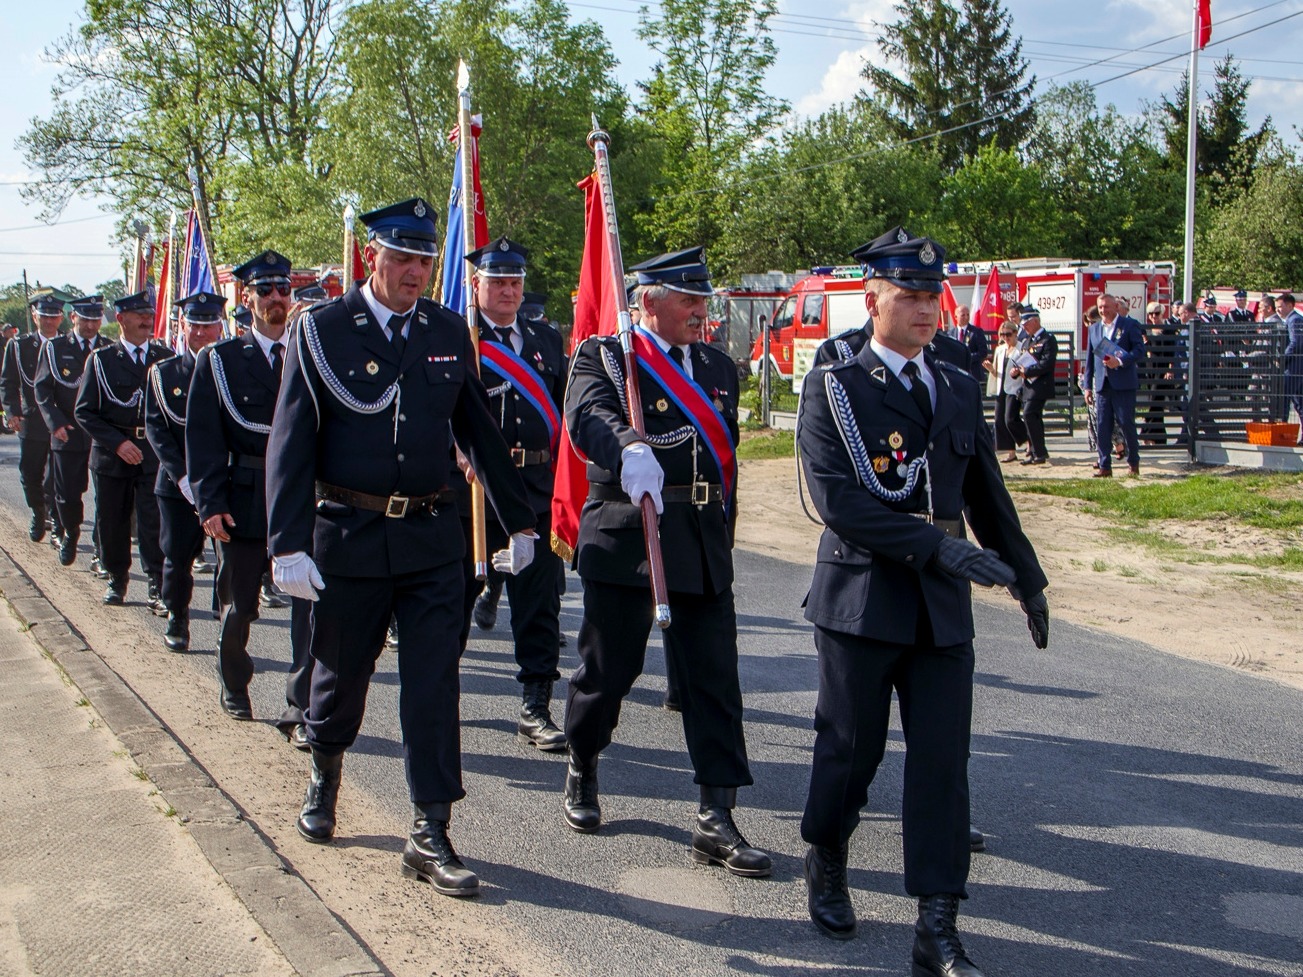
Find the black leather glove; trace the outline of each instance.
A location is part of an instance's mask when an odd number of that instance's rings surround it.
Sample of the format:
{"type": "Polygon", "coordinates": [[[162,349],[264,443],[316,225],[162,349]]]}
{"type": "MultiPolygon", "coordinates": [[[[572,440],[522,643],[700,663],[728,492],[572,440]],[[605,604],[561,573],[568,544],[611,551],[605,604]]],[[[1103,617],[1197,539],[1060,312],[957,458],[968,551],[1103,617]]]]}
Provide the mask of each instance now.
{"type": "Polygon", "coordinates": [[[998,552],[991,550],[985,550],[964,539],[947,536],[943,539],[934,560],[942,570],[954,576],[968,579],[976,584],[989,587],[997,585],[1008,586],[1014,582],[1015,576],[1013,569],[1000,560],[998,552]]]}
{"type": "Polygon", "coordinates": [[[1027,621],[1035,646],[1039,649],[1047,649],[1050,627],[1050,618],[1048,602],[1043,592],[1039,592],[1021,601],[1021,606],[1027,617],[1027,621]]]}

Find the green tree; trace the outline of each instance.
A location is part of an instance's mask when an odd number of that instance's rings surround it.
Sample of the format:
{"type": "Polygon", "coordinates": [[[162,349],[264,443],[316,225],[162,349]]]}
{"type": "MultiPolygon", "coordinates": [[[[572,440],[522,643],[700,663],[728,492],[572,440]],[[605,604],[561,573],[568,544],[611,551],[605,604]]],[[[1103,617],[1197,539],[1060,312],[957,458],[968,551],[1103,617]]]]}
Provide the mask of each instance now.
{"type": "MultiPolygon", "coordinates": [[[[1234,58],[1229,53],[1215,64],[1213,90],[1207,94],[1208,102],[1200,104],[1197,114],[1196,175],[1214,200],[1223,196],[1234,196],[1248,188],[1260,149],[1275,133],[1269,116],[1255,132],[1249,129],[1246,106],[1251,83],[1243,77],[1234,58]]],[[[1152,114],[1158,120],[1170,170],[1184,174],[1187,165],[1189,121],[1189,75],[1186,71],[1172,93],[1161,97],[1152,114]]]]}
{"type": "Polygon", "coordinates": [[[1079,81],[1066,86],[1052,86],[1039,98],[1037,118],[1025,150],[1026,160],[1042,172],[1047,198],[1055,202],[1058,219],[1055,252],[1071,258],[1164,259],[1179,255],[1183,220],[1183,189],[1173,178],[1144,121],[1121,116],[1112,104],[1099,108],[1092,87],[1079,81]]]}
{"type": "Polygon", "coordinates": [[[1042,173],[1036,167],[1024,164],[1013,150],[1000,149],[993,143],[984,147],[943,180],[939,216],[943,230],[938,236],[946,242],[952,258],[966,260],[983,260],[1052,254],[1058,243],[1059,210],[1057,198],[1047,191],[1042,173]]]}
{"type": "Polygon", "coordinates": [[[664,144],[664,167],[651,210],[640,215],[641,228],[668,249],[700,244],[711,250],[720,236],[721,222],[739,203],[741,188],[733,185],[749,149],[777,127],[788,110],[787,103],[766,93],[763,79],[777,52],[769,31],[769,21],[776,12],[776,0],[664,0],[656,17],[642,7],[638,35],[660,58],[650,79],[642,84],[644,95],[643,114],[664,144]]]}
{"type": "Polygon", "coordinates": [[[1222,283],[1251,289],[1288,288],[1303,286],[1303,225],[1295,217],[1303,211],[1303,165],[1274,137],[1257,150],[1258,159],[1246,189],[1224,200],[1200,227],[1196,240],[1196,292],[1222,283]]]}
{"type": "Polygon", "coordinates": [[[904,141],[935,133],[945,169],[951,173],[980,148],[992,142],[1000,149],[1014,149],[1023,142],[1034,120],[1032,93],[1036,79],[1027,77],[1028,62],[1021,53],[1021,39],[1013,34],[1012,19],[999,0],[962,0],[959,8],[944,0],[923,0],[917,4],[902,0],[894,8],[901,19],[885,27],[879,41],[882,63],[867,62],[861,74],[870,88],[859,96],[861,103],[880,114],[893,138],[904,141]]]}

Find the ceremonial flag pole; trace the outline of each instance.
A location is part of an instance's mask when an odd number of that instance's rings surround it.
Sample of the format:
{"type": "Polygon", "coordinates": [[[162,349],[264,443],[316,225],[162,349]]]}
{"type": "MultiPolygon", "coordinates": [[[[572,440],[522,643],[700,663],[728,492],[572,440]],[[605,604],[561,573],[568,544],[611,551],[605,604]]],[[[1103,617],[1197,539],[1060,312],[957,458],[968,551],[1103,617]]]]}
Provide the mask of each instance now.
{"type": "Polygon", "coordinates": [[[212,233],[207,214],[208,209],[199,183],[197,168],[191,167],[188,171],[191,186],[195,212],[205,257],[210,273],[209,291],[215,291],[216,281],[216,264],[213,249],[212,233]]]}
{"type": "MultiPolygon", "coordinates": [[[[464,256],[476,246],[476,213],[479,209],[478,190],[474,183],[475,141],[469,89],[469,71],[464,61],[459,61],[457,87],[459,107],[458,126],[458,164],[462,179],[461,196],[460,245],[445,246],[445,265],[444,290],[448,289],[452,281],[460,282],[464,291],[464,312],[474,352],[475,366],[479,372],[480,348],[478,308],[472,283],[474,269],[464,256]],[[450,269],[447,262],[457,261],[461,267],[450,269]]],[[[477,479],[471,486],[472,554],[476,579],[484,580],[488,574],[485,497],[483,487],[477,479]]],[[[448,224],[451,240],[453,220],[450,212],[448,224]]],[[[456,191],[454,171],[453,196],[456,191]]]]}
{"type": "Polygon", "coordinates": [[[1185,233],[1183,267],[1183,279],[1184,301],[1189,302],[1195,301],[1193,289],[1194,240],[1196,185],[1198,118],[1198,89],[1197,85],[1198,55],[1211,39],[1211,0],[1194,0],[1188,91],[1187,176],[1185,208],[1185,233]]]}
{"type": "Polygon", "coordinates": [[[355,212],[352,205],[348,204],[343,213],[344,233],[342,254],[343,260],[341,279],[344,292],[348,292],[353,287],[355,274],[354,261],[354,252],[356,247],[355,232],[355,212]]]}
{"type": "MultiPolygon", "coordinates": [[[[624,389],[630,424],[640,439],[646,437],[639,383],[638,360],[634,345],[633,327],[624,286],[624,269],[608,154],[609,134],[601,129],[594,114],[592,120],[593,130],[586,139],[595,157],[595,173],[602,200],[610,287],[613,291],[619,324],[618,331],[624,362],[624,389]]],[[[660,543],[658,518],[652,498],[645,494],[641,497],[640,504],[654,609],[654,619],[661,629],[669,628],[671,618],[663,557],[660,543]]]]}

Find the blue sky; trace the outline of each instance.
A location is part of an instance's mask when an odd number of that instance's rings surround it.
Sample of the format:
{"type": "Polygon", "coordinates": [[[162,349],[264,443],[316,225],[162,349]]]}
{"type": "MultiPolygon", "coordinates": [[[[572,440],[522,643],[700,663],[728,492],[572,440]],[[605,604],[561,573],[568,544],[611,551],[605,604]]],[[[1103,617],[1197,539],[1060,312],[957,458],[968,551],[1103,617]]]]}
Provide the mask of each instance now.
{"type": "MultiPolygon", "coordinates": [[[[29,117],[47,112],[54,69],[39,57],[43,47],[81,19],[82,0],[47,0],[24,9],[21,21],[7,2],[3,25],[11,55],[0,61],[0,89],[10,94],[0,105],[0,284],[18,280],[26,267],[30,280],[88,288],[122,273],[119,254],[111,239],[115,217],[103,211],[103,200],[72,201],[54,227],[40,227],[36,210],[21,200],[17,185],[30,177],[13,142],[26,130],[29,117]]],[[[1187,52],[1192,0],[1102,0],[1086,5],[1055,0],[1004,0],[1038,82],[1103,81],[1135,67],[1187,52]],[[1112,58],[1107,64],[1088,66],[1088,62],[1112,58]],[[1142,53],[1125,53],[1152,44],[1142,53]]],[[[780,0],[780,15],[771,23],[779,57],[768,78],[770,91],[790,102],[795,112],[810,116],[855,94],[863,59],[877,56],[875,38],[882,24],[895,20],[891,0],[835,0],[825,6],[780,0]]],[[[1290,55],[1303,48],[1303,0],[1213,0],[1214,39],[1201,58],[1200,79],[1210,79],[1212,62],[1230,50],[1253,83],[1248,107],[1251,124],[1271,114],[1278,130],[1292,146],[1299,141],[1293,127],[1303,125],[1303,65],[1290,55]]],[[[594,20],[603,26],[621,63],[619,76],[628,89],[648,74],[653,60],[636,38],[638,0],[586,0],[571,4],[573,18],[594,20]]],[[[1130,114],[1174,87],[1186,62],[1181,58],[1100,86],[1097,98],[1130,114]]]]}

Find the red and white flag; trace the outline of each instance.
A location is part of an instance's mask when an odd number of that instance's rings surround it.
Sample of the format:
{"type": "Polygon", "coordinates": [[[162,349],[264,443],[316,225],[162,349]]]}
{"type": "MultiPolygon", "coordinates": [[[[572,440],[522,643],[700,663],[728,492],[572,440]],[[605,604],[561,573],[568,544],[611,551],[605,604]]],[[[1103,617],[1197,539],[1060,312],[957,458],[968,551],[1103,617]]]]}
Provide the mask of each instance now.
{"type": "Polygon", "coordinates": [[[1212,30],[1211,0],[1198,0],[1197,16],[1198,34],[1198,46],[1200,50],[1204,49],[1211,40],[1212,30]]]}
{"type": "MultiPolygon", "coordinates": [[[[610,271],[606,217],[599,184],[595,175],[590,175],[578,184],[585,194],[585,232],[571,337],[571,356],[590,336],[614,334],[617,330],[618,310],[614,283],[610,271]]],[[[586,461],[572,445],[567,427],[563,423],[552,503],[552,548],[563,560],[570,561],[577,543],[580,512],[588,493],[586,461]]]]}
{"type": "Polygon", "coordinates": [[[994,263],[990,270],[983,296],[980,310],[975,310],[972,321],[977,328],[990,332],[998,331],[999,325],[1003,318],[1001,304],[1001,291],[998,267],[994,263]]]}

